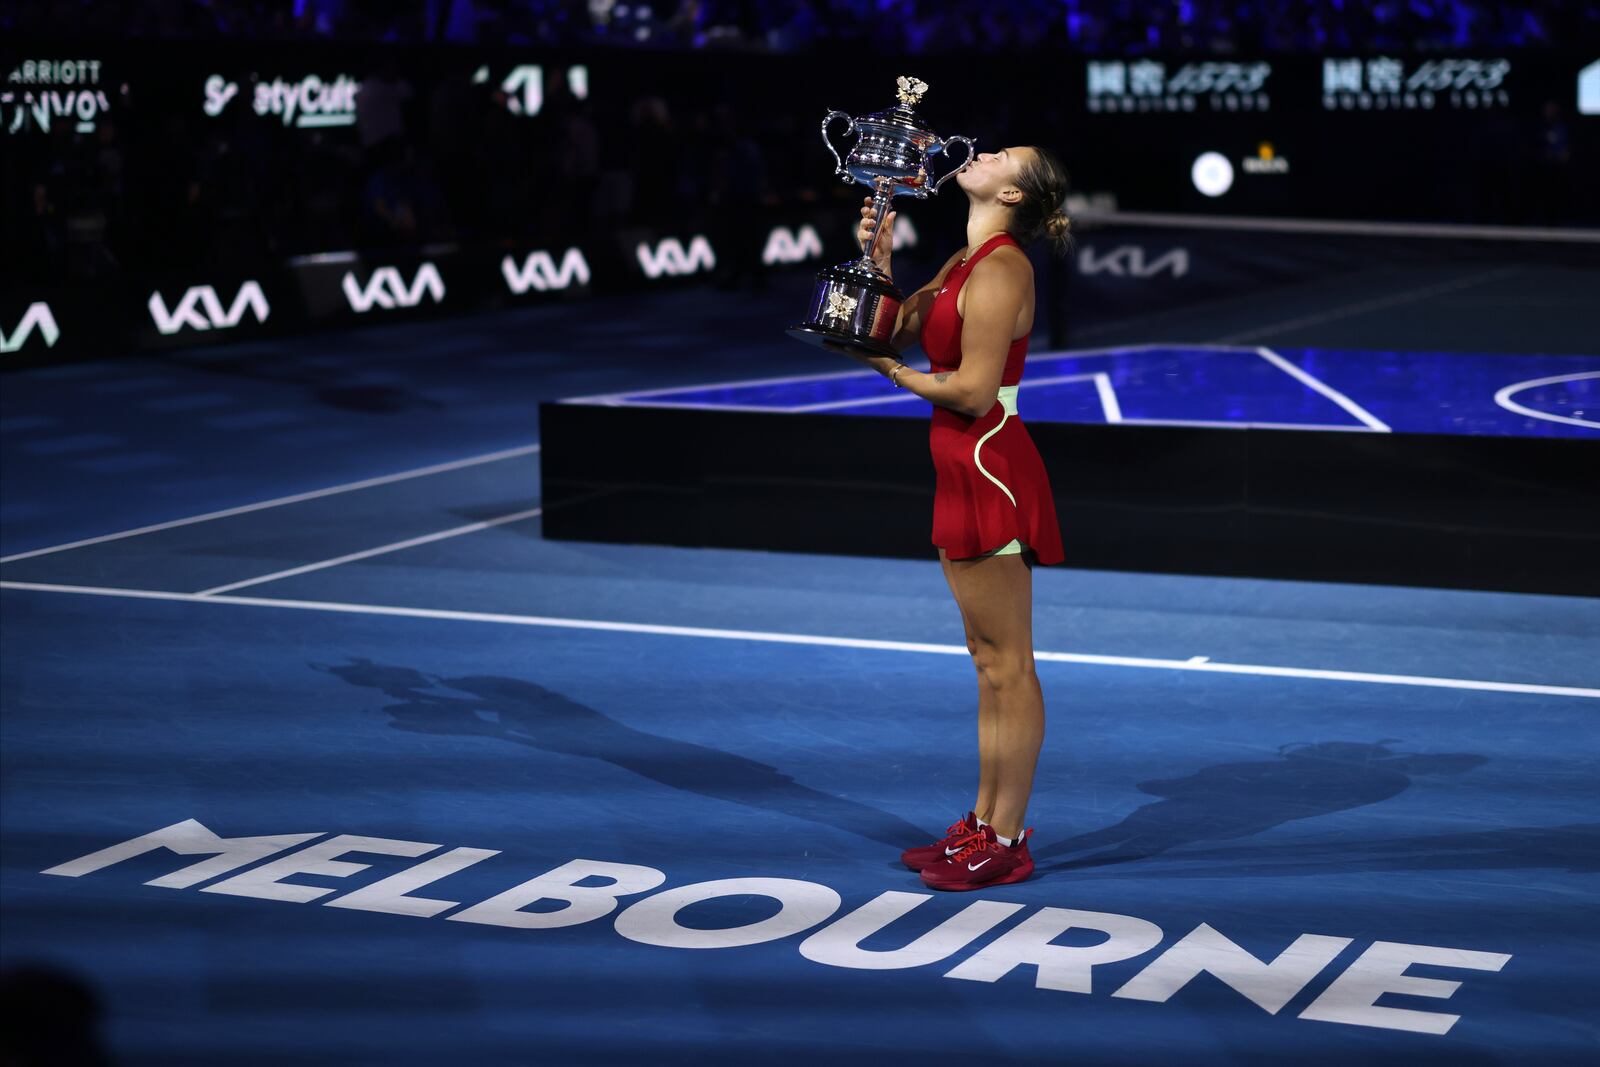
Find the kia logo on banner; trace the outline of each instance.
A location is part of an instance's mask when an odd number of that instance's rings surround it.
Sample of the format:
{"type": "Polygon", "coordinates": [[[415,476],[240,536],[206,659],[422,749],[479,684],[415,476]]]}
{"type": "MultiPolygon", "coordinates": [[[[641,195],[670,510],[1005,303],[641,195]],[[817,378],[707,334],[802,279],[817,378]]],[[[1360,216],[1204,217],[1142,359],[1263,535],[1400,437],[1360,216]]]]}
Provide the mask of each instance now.
{"type": "Polygon", "coordinates": [[[918,244],[919,238],[916,230],[910,219],[897,214],[895,219],[891,251],[898,251],[904,248],[915,248],[918,244]]]}
{"type": "Polygon", "coordinates": [[[363,286],[358,283],[353,272],[346,272],[342,280],[342,287],[351,308],[357,314],[365,313],[375,306],[386,309],[417,306],[426,292],[435,303],[442,302],[445,295],[445,286],[437,269],[432,263],[423,262],[408,289],[398,269],[392,266],[380,267],[363,286]]]}
{"type": "Polygon", "coordinates": [[[503,258],[501,268],[508,288],[514,294],[523,294],[532,289],[543,291],[567,289],[575,283],[579,286],[588,286],[591,278],[589,266],[580,249],[573,246],[566,251],[558,268],[548,250],[538,250],[528,255],[519,268],[514,258],[508,255],[503,258]]]}
{"type": "Polygon", "coordinates": [[[810,225],[802,225],[797,234],[785,226],[777,226],[770,231],[762,257],[762,262],[766,265],[797,263],[823,254],[822,243],[815,229],[810,225]]]}
{"type": "Polygon", "coordinates": [[[153,321],[161,335],[174,335],[187,326],[200,331],[231,328],[239,323],[247,309],[253,311],[257,321],[263,324],[271,311],[260,286],[256,281],[245,281],[236,294],[230,307],[225,310],[212,286],[190,287],[170,312],[158,291],[151,294],[147,304],[153,321]]]}
{"type": "Polygon", "coordinates": [[[712,271],[716,265],[715,253],[705,236],[697,235],[691,239],[687,253],[676,238],[669,237],[657,242],[653,250],[647,242],[639,242],[636,247],[636,256],[641,267],[649,279],[656,279],[663,275],[676,276],[691,274],[699,270],[712,271]]]}
{"type": "Polygon", "coordinates": [[[18,351],[34,332],[38,332],[46,347],[54,347],[61,333],[47,304],[43,302],[33,302],[25,311],[16,329],[9,334],[0,331],[0,354],[18,351]]]}
{"type": "Polygon", "coordinates": [[[1078,270],[1083,275],[1109,274],[1118,277],[1149,278],[1165,270],[1175,278],[1180,278],[1188,274],[1190,263],[1189,251],[1184,248],[1177,248],[1147,262],[1143,248],[1136,245],[1123,245],[1102,256],[1097,256],[1094,246],[1085,246],[1078,255],[1078,270]]]}

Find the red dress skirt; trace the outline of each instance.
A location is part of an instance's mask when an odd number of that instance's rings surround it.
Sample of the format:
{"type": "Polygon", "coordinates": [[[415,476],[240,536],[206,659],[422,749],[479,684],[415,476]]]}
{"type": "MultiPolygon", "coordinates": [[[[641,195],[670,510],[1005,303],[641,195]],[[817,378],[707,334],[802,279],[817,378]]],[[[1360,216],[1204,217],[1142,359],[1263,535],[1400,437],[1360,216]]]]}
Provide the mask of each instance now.
{"type": "MultiPolygon", "coordinates": [[[[930,450],[936,474],[932,540],[951,560],[979,557],[1017,540],[1032,551],[1040,564],[1055,564],[1065,561],[1061,535],[1048,476],[1041,457],[1016,412],[1016,387],[1021,379],[1028,339],[1027,335],[1010,344],[999,396],[989,411],[976,419],[935,404],[930,425],[930,450]]],[[[936,373],[957,370],[961,361],[961,316],[955,307],[961,286],[977,262],[1001,243],[1017,243],[1007,232],[992,236],[967,262],[951,269],[924,322],[920,338],[936,373]]]]}

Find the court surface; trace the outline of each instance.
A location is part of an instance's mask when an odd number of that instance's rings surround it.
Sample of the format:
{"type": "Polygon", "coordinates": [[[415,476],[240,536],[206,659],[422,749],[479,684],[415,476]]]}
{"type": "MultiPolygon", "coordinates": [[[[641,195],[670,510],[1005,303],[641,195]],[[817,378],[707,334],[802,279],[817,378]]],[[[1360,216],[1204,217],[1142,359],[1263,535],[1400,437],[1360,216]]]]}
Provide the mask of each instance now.
{"type": "MultiPolygon", "coordinates": [[[[970,807],[975,779],[973,674],[938,563],[543,541],[532,398],[601,395],[617,378],[583,357],[520,351],[473,323],[352,334],[250,353],[221,350],[12,375],[5,404],[3,806],[3,962],[49,966],[94,990],[107,1046],[126,1063],[474,1063],[875,1061],[899,1053],[946,1061],[1119,1063],[1586,1063],[1600,1048],[1592,1001],[1600,840],[1600,604],[1578,598],[1041,569],[1035,573],[1036,646],[1049,723],[1030,813],[1040,870],[1028,883],[968,894],[934,894],[896,860],[970,807]],[[553,927],[558,904],[507,891],[578,860],[594,917],[553,927]],[[320,873],[249,874],[338,835],[320,873]],[[205,836],[258,839],[259,858],[222,871],[205,836]],[[104,850],[163,829],[192,854],[104,850]],[[431,861],[401,892],[350,893],[431,861]],[[674,912],[673,890],[743,879],[674,912]],[[484,366],[539,379],[514,396],[484,366]],[[612,877],[634,890],[601,911],[612,877]]],[[[638,390],[762,377],[738,354],[637,372],[638,390]]]]}

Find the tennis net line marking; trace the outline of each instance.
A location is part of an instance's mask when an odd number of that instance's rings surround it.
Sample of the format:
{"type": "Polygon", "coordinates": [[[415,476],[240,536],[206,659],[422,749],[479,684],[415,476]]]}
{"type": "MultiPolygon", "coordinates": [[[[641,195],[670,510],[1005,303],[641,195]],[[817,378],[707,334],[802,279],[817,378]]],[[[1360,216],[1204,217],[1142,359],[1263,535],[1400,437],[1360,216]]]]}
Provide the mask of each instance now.
{"type": "Polygon", "coordinates": [[[539,443],[509,449],[356,481],[193,516],[0,557],[0,564],[54,553],[196,523],[208,521],[333,495],[529,454],[540,451],[539,443]]]}
{"type": "MultiPolygon", "coordinates": [[[[177,592],[0,581],[0,589],[11,589],[126,598],[461,621],[612,632],[965,656],[971,655],[965,645],[956,645],[771,632],[381,605],[221,595],[204,596],[177,592]]],[[[1182,660],[1045,651],[1034,652],[1036,661],[1353,682],[1600,699],[1600,688],[1581,687],[1217,662],[1201,656],[1182,660]]]]}

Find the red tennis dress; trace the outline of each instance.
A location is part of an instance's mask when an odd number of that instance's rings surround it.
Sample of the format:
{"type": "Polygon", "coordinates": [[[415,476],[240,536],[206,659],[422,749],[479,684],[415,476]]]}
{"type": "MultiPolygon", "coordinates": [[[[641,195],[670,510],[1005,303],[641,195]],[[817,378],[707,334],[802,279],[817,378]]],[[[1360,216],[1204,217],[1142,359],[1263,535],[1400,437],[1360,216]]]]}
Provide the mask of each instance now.
{"type": "MultiPolygon", "coordinates": [[[[980,557],[1017,540],[1034,552],[1039,563],[1054,564],[1065,561],[1061,535],[1046,467],[1016,412],[1016,386],[1021,381],[1029,334],[1010,343],[996,403],[983,416],[973,418],[939,405],[933,405],[929,445],[937,478],[931,543],[944,549],[949,559],[980,557]]],[[[961,362],[962,318],[956,307],[960,288],[979,260],[1003,242],[1018,244],[1008,232],[992,236],[964,263],[951,268],[923,324],[920,339],[936,373],[956,370],[961,362]]]]}

